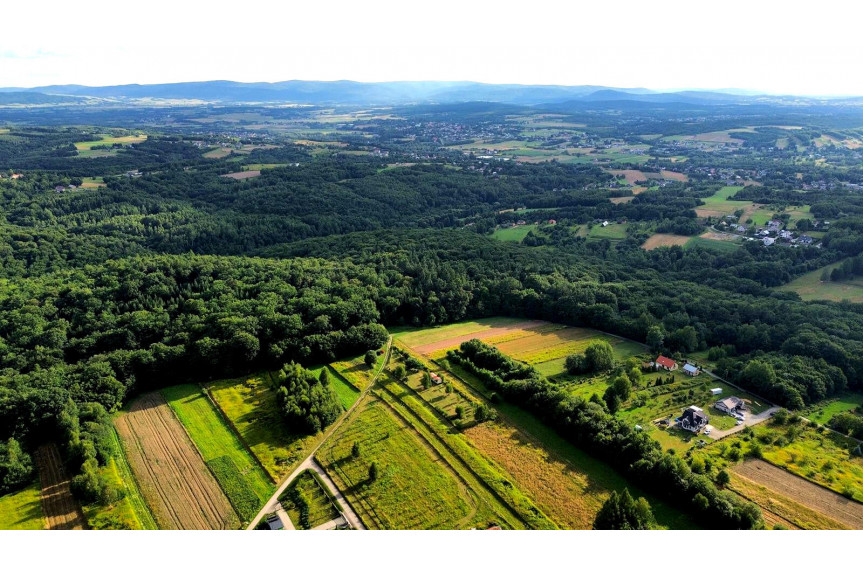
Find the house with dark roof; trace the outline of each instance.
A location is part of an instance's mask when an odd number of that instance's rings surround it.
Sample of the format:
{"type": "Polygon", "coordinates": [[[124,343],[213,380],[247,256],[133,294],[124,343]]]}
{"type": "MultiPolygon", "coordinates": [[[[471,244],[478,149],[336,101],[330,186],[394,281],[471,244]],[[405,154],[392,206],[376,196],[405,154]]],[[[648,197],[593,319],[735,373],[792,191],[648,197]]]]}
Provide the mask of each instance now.
{"type": "Polygon", "coordinates": [[[709,422],[709,418],[705,412],[700,408],[694,405],[687,408],[678,420],[678,425],[680,428],[698,434],[709,422]]]}
{"type": "Polygon", "coordinates": [[[673,371],[678,369],[678,364],[672,359],[666,357],[661,355],[656,359],[655,364],[656,366],[669,371],[673,371]]]}
{"type": "Polygon", "coordinates": [[[742,412],[745,408],[745,404],[742,399],[732,396],[716,402],[714,406],[716,409],[725,413],[733,415],[742,412]]]}

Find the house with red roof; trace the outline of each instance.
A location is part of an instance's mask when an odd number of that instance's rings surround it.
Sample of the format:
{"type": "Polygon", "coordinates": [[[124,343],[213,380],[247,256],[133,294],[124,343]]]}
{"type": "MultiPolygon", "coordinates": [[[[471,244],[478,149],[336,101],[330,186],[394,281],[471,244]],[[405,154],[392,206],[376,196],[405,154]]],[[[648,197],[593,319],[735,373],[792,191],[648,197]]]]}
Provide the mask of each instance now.
{"type": "Polygon", "coordinates": [[[678,364],[672,359],[666,357],[661,355],[655,360],[655,365],[660,368],[664,369],[668,371],[673,371],[678,369],[678,364]]]}

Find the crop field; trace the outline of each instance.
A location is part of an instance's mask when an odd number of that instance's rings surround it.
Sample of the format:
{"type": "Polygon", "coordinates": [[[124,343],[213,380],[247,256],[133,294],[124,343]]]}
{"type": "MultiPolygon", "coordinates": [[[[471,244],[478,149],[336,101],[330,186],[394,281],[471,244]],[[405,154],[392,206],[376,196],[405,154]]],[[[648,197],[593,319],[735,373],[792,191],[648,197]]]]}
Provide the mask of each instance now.
{"type": "Polygon", "coordinates": [[[639,170],[606,170],[610,173],[618,177],[624,178],[627,183],[631,185],[635,185],[638,181],[646,181],[648,178],[645,173],[639,170]]]}
{"type": "Polygon", "coordinates": [[[844,412],[851,411],[862,405],[863,405],[863,393],[856,392],[846,392],[838,396],[830,399],[807,410],[806,417],[820,424],[825,425],[829,422],[833,415],[844,412]]]}
{"type": "Polygon", "coordinates": [[[244,443],[262,464],[269,476],[277,480],[288,474],[292,468],[307,456],[318,436],[294,436],[286,428],[276,400],[276,395],[271,385],[270,375],[265,372],[257,375],[211,382],[206,387],[216,403],[240,435],[244,443]]]}
{"type": "Polygon", "coordinates": [[[863,505],[843,497],[775,466],[758,459],[750,459],[732,469],[734,473],[756,484],[765,486],[783,496],[845,525],[853,529],[863,529],[863,505]]]}
{"type": "Polygon", "coordinates": [[[672,180],[681,182],[685,182],[689,181],[689,177],[685,174],[668,170],[661,170],[660,173],[661,177],[668,180],[672,180]]]}
{"type": "Polygon", "coordinates": [[[40,530],[45,528],[46,521],[42,513],[42,507],[40,499],[40,487],[38,481],[24,488],[0,497],[0,531],[11,530],[40,530]]]}
{"type": "Polygon", "coordinates": [[[821,281],[821,276],[825,270],[829,272],[840,266],[841,261],[807,273],[786,284],[782,289],[797,292],[804,301],[822,300],[837,301],[847,300],[853,303],[863,303],[863,280],[859,279],[841,281],[837,282],[831,281],[821,281]]]}
{"type": "Polygon", "coordinates": [[[146,499],[160,527],[168,529],[236,529],[240,523],[232,507],[171,409],[158,392],[150,392],[139,397],[130,404],[128,411],[115,420],[115,426],[123,442],[128,460],[146,499]]]}
{"type": "MultiPolygon", "coordinates": [[[[726,215],[732,214],[736,211],[741,209],[745,210],[753,206],[753,202],[749,201],[737,201],[727,199],[744,188],[741,186],[724,186],[712,196],[702,199],[705,205],[695,209],[696,213],[699,217],[722,217],[726,215]]],[[[740,221],[745,222],[747,216],[744,214],[740,221]]]]}
{"type": "MultiPolygon", "coordinates": [[[[719,251],[729,253],[737,251],[742,243],[739,239],[721,239],[717,236],[723,235],[712,232],[708,232],[700,236],[689,238],[689,240],[685,245],[686,248],[700,247],[719,251]]],[[[729,238],[734,237],[724,234],[729,238]]]]}
{"type": "Polygon", "coordinates": [[[86,520],[78,503],[73,496],[70,489],[70,479],[62,463],[62,459],[56,444],[51,443],[38,447],[34,459],[39,472],[39,479],[41,486],[41,497],[42,509],[46,521],[47,529],[58,530],[78,530],[86,528],[86,520]]]}
{"type": "Polygon", "coordinates": [[[498,228],[494,230],[492,237],[501,241],[515,242],[519,243],[527,236],[529,232],[537,230],[538,226],[533,224],[523,225],[506,228],[498,228]]]}
{"type": "Polygon", "coordinates": [[[226,157],[230,155],[233,150],[228,148],[216,148],[207,152],[203,154],[203,158],[216,159],[221,159],[226,157]]]}
{"type": "Polygon", "coordinates": [[[643,249],[648,251],[662,247],[683,246],[692,239],[688,236],[684,236],[672,234],[657,233],[648,238],[641,247],[643,249]]]}
{"type": "Polygon", "coordinates": [[[426,440],[404,421],[399,419],[382,400],[370,397],[318,452],[318,459],[366,526],[382,529],[454,529],[473,525],[477,506],[467,489],[426,440]],[[372,462],[378,462],[379,476],[377,481],[369,482],[369,468],[372,462]],[[355,442],[360,448],[360,457],[353,457],[351,450],[355,442]]]}
{"type": "Polygon", "coordinates": [[[162,389],[162,393],[187,432],[222,489],[243,521],[248,522],[254,517],[274,490],[274,486],[265,473],[230,429],[198,385],[185,384],[162,389]]]}
{"type": "Polygon", "coordinates": [[[315,472],[311,470],[306,470],[301,473],[282,494],[279,499],[294,526],[303,529],[310,529],[336,519],[341,515],[340,510],[335,507],[326,490],[322,485],[315,472]],[[291,497],[291,489],[299,491],[308,505],[308,512],[305,523],[298,507],[291,497]]]}
{"type": "Polygon", "coordinates": [[[351,384],[336,370],[330,366],[317,366],[309,368],[318,378],[323,369],[327,369],[329,373],[330,377],[329,381],[335,392],[343,408],[347,410],[352,406],[359,397],[360,391],[351,384]]]}
{"type": "Polygon", "coordinates": [[[82,184],[80,187],[84,189],[94,189],[101,188],[106,186],[102,177],[83,177],[82,180],[82,184]]]}
{"type": "Polygon", "coordinates": [[[416,353],[428,356],[435,353],[457,348],[462,343],[474,338],[485,340],[502,337],[520,337],[535,330],[543,330],[550,323],[538,320],[523,320],[515,318],[494,317],[487,319],[457,323],[433,328],[416,330],[411,328],[401,330],[397,329],[392,331],[395,340],[410,348],[416,353]]]}

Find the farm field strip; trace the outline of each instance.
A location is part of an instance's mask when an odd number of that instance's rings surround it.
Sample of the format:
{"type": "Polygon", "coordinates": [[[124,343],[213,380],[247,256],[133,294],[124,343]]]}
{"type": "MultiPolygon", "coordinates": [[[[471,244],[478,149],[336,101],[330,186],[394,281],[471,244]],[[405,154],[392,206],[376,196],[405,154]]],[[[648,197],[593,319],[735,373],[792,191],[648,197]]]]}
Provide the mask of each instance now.
{"type": "Polygon", "coordinates": [[[215,477],[240,517],[245,521],[251,520],[274,490],[274,486],[260,466],[226,424],[198,385],[184,384],[160,390],[198,450],[206,464],[215,477]]]}
{"type": "Polygon", "coordinates": [[[239,527],[239,521],[227,499],[171,409],[158,392],[151,392],[141,396],[130,404],[129,411],[116,419],[115,426],[125,445],[128,460],[138,480],[142,491],[160,527],[170,529],[230,529],[239,527]]]}
{"type": "Polygon", "coordinates": [[[53,530],[78,530],[85,529],[87,524],[81,508],[73,496],[70,489],[70,479],[63,465],[57,445],[50,443],[41,446],[37,449],[35,459],[39,472],[41,486],[41,500],[47,528],[53,530]]]}
{"type": "Polygon", "coordinates": [[[685,245],[691,238],[688,236],[684,236],[672,234],[657,233],[648,238],[641,247],[644,250],[650,250],[662,247],[681,246],[685,245]]]}
{"type": "Polygon", "coordinates": [[[757,484],[768,486],[772,490],[788,498],[827,516],[854,529],[863,529],[863,505],[842,496],[762,460],[752,459],[732,468],[733,472],[757,484]]]}
{"type": "Polygon", "coordinates": [[[464,342],[474,338],[483,339],[505,335],[512,331],[519,330],[528,330],[545,325],[549,323],[541,320],[533,320],[529,321],[522,321],[503,327],[494,327],[468,333],[422,345],[412,345],[402,339],[402,343],[411,347],[414,352],[426,355],[441,350],[454,349],[464,342]]]}

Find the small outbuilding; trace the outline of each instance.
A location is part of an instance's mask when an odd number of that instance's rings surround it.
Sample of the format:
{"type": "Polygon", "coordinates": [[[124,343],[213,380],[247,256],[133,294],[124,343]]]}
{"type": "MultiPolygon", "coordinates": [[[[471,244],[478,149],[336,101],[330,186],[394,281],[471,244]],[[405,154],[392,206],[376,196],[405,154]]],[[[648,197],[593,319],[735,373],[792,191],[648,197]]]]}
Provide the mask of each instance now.
{"type": "Polygon", "coordinates": [[[284,525],[280,518],[275,514],[268,516],[266,520],[269,530],[284,530],[284,525]]]}
{"type": "Polygon", "coordinates": [[[700,374],[701,370],[697,367],[689,363],[686,363],[683,368],[683,371],[686,375],[693,376],[700,374]]]}
{"type": "Polygon", "coordinates": [[[723,389],[721,388],[713,388],[709,391],[711,391],[712,395],[719,395],[722,393],[723,389]]]}

